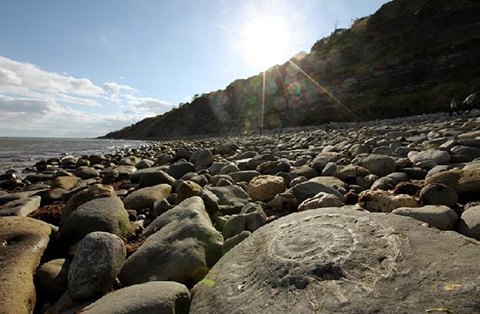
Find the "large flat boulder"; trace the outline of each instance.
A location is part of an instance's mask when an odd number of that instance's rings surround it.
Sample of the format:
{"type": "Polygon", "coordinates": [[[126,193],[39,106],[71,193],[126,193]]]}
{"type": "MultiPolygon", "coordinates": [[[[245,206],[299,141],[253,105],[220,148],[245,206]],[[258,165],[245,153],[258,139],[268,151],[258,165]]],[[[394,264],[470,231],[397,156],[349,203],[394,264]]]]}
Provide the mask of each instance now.
{"type": "Polygon", "coordinates": [[[14,217],[0,217],[0,313],[17,314],[32,313],[36,302],[36,298],[35,287],[33,281],[33,276],[49,240],[51,229],[47,224],[37,220],[25,217],[16,216],[14,217]]]}
{"type": "Polygon", "coordinates": [[[413,313],[423,313],[443,308],[456,313],[478,313],[480,309],[480,265],[478,261],[478,251],[480,243],[453,232],[445,232],[426,227],[416,220],[390,214],[376,214],[345,208],[326,208],[306,211],[289,215],[259,229],[223,256],[203,280],[192,289],[193,297],[190,314],[209,313],[413,313]]]}
{"type": "Polygon", "coordinates": [[[31,213],[36,210],[40,207],[41,200],[41,196],[33,196],[26,199],[20,199],[9,202],[2,206],[0,206],[0,216],[27,216],[31,213]]]}

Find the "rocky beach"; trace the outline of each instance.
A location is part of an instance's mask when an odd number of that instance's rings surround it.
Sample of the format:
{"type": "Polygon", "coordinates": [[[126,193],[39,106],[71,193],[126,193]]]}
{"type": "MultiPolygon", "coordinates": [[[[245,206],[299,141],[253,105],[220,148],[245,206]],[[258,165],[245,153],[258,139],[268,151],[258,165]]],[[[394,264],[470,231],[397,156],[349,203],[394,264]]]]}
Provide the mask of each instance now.
{"type": "Polygon", "coordinates": [[[248,134],[239,136],[151,142],[136,149],[124,149],[111,154],[97,154],[78,157],[65,155],[32,164],[35,172],[22,176],[8,171],[0,175],[0,313],[278,313],[480,313],[480,112],[474,111],[453,116],[441,113],[365,122],[331,123],[316,127],[269,130],[264,135],[248,134]]]}

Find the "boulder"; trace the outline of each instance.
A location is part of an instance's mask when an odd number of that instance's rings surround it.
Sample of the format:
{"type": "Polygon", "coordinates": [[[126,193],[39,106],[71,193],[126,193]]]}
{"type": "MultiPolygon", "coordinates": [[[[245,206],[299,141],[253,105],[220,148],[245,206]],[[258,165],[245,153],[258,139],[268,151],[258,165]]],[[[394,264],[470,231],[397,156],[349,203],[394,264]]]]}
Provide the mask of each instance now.
{"type": "Polygon", "coordinates": [[[133,166],[134,166],[141,161],[141,158],[134,156],[129,156],[122,158],[118,163],[118,165],[133,166]]]}
{"type": "Polygon", "coordinates": [[[53,179],[52,182],[51,187],[52,189],[56,188],[60,188],[65,190],[68,191],[74,188],[78,185],[79,181],[79,178],[74,176],[61,176],[53,179]]]}
{"type": "Polygon", "coordinates": [[[472,274],[480,274],[480,265],[478,261],[478,242],[454,233],[445,233],[433,228],[426,228],[420,222],[397,215],[376,214],[340,208],[331,208],[295,213],[277,220],[258,230],[224,255],[203,280],[192,289],[193,297],[189,314],[213,313],[421,313],[434,311],[441,308],[452,309],[460,313],[478,313],[478,300],[480,296],[480,277],[472,274]]]}
{"type": "Polygon", "coordinates": [[[337,196],[323,192],[319,193],[313,197],[304,201],[299,205],[298,210],[299,211],[301,211],[311,209],[330,207],[340,207],[344,204],[343,203],[337,196]]]}
{"type": "Polygon", "coordinates": [[[138,169],[143,169],[152,167],[155,163],[154,161],[147,159],[143,159],[134,165],[138,169]]]}
{"type": "Polygon", "coordinates": [[[35,276],[38,290],[39,294],[45,297],[50,301],[55,301],[59,299],[67,290],[68,286],[68,282],[67,278],[68,272],[70,265],[70,260],[65,259],[61,258],[52,260],[44,264],[37,269],[35,276]]]}
{"type": "Polygon", "coordinates": [[[128,285],[136,284],[151,281],[171,280],[183,283],[195,283],[202,279],[208,271],[220,258],[223,241],[223,236],[213,227],[201,197],[193,196],[155,219],[143,232],[143,236],[147,238],[144,244],[133,254],[127,260],[119,276],[122,283],[128,285]]]}
{"type": "Polygon", "coordinates": [[[129,179],[130,175],[131,175],[137,171],[137,170],[138,169],[133,166],[123,165],[119,165],[118,167],[108,168],[103,171],[102,185],[103,184],[110,184],[118,181],[123,180],[129,179]]]}
{"type": "Polygon", "coordinates": [[[241,211],[242,207],[251,201],[250,196],[241,188],[237,186],[232,185],[230,186],[214,187],[210,187],[207,189],[218,197],[218,201],[219,209],[222,213],[227,214],[237,214],[241,211]]]}
{"type": "Polygon", "coordinates": [[[63,209],[61,215],[61,225],[68,218],[73,211],[83,204],[94,199],[110,197],[115,197],[116,195],[113,187],[106,185],[101,184],[97,184],[90,187],[75,194],[67,201],[66,205],[63,209]]]}
{"type": "Polygon", "coordinates": [[[254,170],[244,170],[246,171],[241,171],[229,173],[229,175],[235,182],[239,182],[243,181],[248,183],[249,182],[254,178],[260,175],[260,174],[258,171],[254,170]]]}
{"type": "Polygon", "coordinates": [[[169,175],[176,179],[179,179],[184,175],[190,172],[195,172],[195,167],[192,163],[188,162],[177,162],[170,166],[166,171],[169,175]]]}
{"type": "Polygon", "coordinates": [[[382,155],[372,154],[367,157],[362,161],[361,165],[365,168],[369,170],[370,172],[379,176],[385,176],[396,171],[396,164],[394,159],[386,155],[382,155]]]}
{"type": "Polygon", "coordinates": [[[336,190],[329,186],[319,182],[313,179],[308,181],[301,183],[289,189],[287,192],[292,193],[300,203],[308,199],[313,197],[319,193],[323,192],[337,196],[341,201],[344,201],[344,196],[336,190]]]}
{"type": "Polygon", "coordinates": [[[41,196],[33,196],[26,199],[20,199],[9,202],[2,206],[0,206],[0,216],[27,216],[31,213],[36,210],[40,207],[41,200],[41,196]]]}
{"type": "Polygon", "coordinates": [[[105,294],[112,286],[125,261],[126,253],[126,249],[123,240],[113,234],[105,232],[92,232],[83,238],[78,245],[76,252],[68,272],[68,292],[71,298],[75,300],[87,300],[105,294]]]}
{"type": "Polygon", "coordinates": [[[408,154],[409,159],[414,163],[420,163],[431,160],[432,161],[439,165],[445,164],[449,164],[448,163],[450,159],[450,155],[448,152],[441,150],[430,149],[430,150],[423,151],[421,152],[417,152],[413,151],[408,154]]]}
{"type": "Polygon", "coordinates": [[[458,196],[456,191],[450,187],[446,185],[442,184],[429,184],[421,189],[420,194],[420,200],[424,202],[424,204],[431,205],[444,205],[450,207],[455,207],[458,201],[458,196]]]}
{"type": "Polygon", "coordinates": [[[458,229],[460,233],[464,235],[475,239],[480,240],[480,206],[475,206],[469,208],[462,213],[459,223],[458,229]]]}
{"type": "Polygon", "coordinates": [[[111,233],[123,237],[127,234],[130,228],[130,223],[127,212],[124,207],[122,201],[116,197],[110,197],[106,198],[100,198],[92,200],[78,207],[65,221],[60,230],[62,237],[72,243],[74,243],[80,240],[88,234],[95,231],[102,231],[111,233]]]}
{"type": "Polygon", "coordinates": [[[190,293],[186,286],[172,281],[153,281],[146,283],[135,285],[118,290],[105,296],[94,303],[81,310],[82,314],[174,314],[188,314],[190,303],[190,293]]]}
{"type": "Polygon", "coordinates": [[[294,178],[302,176],[307,178],[308,179],[314,178],[314,177],[318,176],[318,174],[314,169],[307,165],[305,165],[303,166],[291,168],[289,173],[292,178],[294,178]]]}
{"type": "Polygon", "coordinates": [[[227,252],[240,243],[247,238],[252,234],[250,231],[245,230],[237,234],[236,235],[225,240],[222,247],[222,256],[226,254],[227,252]]]}
{"type": "Polygon", "coordinates": [[[209,167],[213,162],[213,156],[210,150],[206,149],[201,149],[203,150],[198,150],[194,152],[191,156],[189,161],[196,167],[205,168],[209,167]]]}
{"type": "Polygon", "coordinates": [[[446,206],[427,205],[427,206],[415,208],[403,207],[398,208],[392,211],[393,214],[401,215],[410,217],[427,223],[431,226],[441,230],[455,230],[458,219],[456,212],[452,209],[446,206]]]}
{"type": "Polygon", "coordinates": [[[36,302],[36,294],[33,280],[33,276],[48,243],[51,229],[47,224],[37,220],[25,217],[17,216],[12,217],[0,217],[0,309],[0,313],[17,314],[32,313],[36,302]]]}
{"type": "Polygon", "coordinates": [[[139,211],[148,208],[153,208],[153,204],[157,201],[162,199],[166,199],[170,194],[171,190],[171,186],[167,184],[161,184],[154,186],[150,187],[146,187],[133,192],[124,199],[124,204],[126,209],[130,209],[139,211]]]}
{"type": "Polygon", "coordinates": [[[249,183],[247,188],[247,192],[251,198],[255,201],[261,201],[265,202],[271,200],[279,193],[284,192],[286,188],[285,181],[282,177],[277,176],[265,175],[261,175],[253,178],[249,183]]]}
{"type": "Polygon", "coordinates": [[[138,170],[130,174],[129,178],[132,183],[139,183],[142,176],[148,173],[156,173],[161,171],[165,171],[168,167],[164,166],[161,166],[157,167],[146,168],[138,170]]]}
{"type": "Polygon", "coordinates": [[[343,167],[337,168],[336,172],[334,173],[334,177],[338,178],[343,181],[344,181],[358,177],[364,177],[370,174],[371,172],[367,169],[361,166],[357,165],[350,164],[343,167]]]}
{"type": "Polygon", "coordinates": [[[461,170],[455,169],[451,170],[442,172],[429,176],[425,181],[425,185],[437,183],[446,185],[450,187],[455,190],[459,194],[473,194],[480,193],[480,169],[473,169],[461,170]]]}
{"type": "Polygon", "coordinates": [[[395,209],[401,207],[418,207],[418,203],[412,196],[405,194],[401,194],[395,195],[389,192],[381,190],[367,190],[359,193],[359,204],[365,209],[372,212],[385,212],[390,213],[395,209]]]}
{"type": "Polygon", "coordinates": [[[140,178],[139,184],[139,188],[149,187],[161,184],[165,184],[172,185],[175,180],[175,179],[162,170],[156,170],[158,171],[144,173],[140,178]]]}
{"type": "Polygon", "coordinates": [[[86,179],[95,178],[100,176],[100,172],[96,169],[92,167],[86,166],[82,166],[78,168],[77,168],[74,175],[82,179],[86,179]]]}
{"type": "Polygon", "coordinates": [[[278,212],[293,212],[297,210],[298,206],[298,201],[292,193],[288,192],[286,193],[281,193],[276,195],[268,204],[272,209],[273,211],[278,212]]]}
{"type": "Polygon", "coordinates": [[[176,204],[179,204],[184,200],[190,197],[195,196],[201,196],[202,194],[202,187],[198,184],[192,181],[184,181],[182,182],[181,182],[177,189],[176,204]]]}

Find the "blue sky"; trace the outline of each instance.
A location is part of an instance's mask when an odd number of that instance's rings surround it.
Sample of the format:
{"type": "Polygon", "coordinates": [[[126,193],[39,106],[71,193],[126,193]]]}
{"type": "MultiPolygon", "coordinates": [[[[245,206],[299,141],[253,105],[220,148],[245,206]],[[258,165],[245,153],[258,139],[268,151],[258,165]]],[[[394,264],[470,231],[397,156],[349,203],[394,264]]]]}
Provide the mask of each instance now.
{"type": "Polygon", "coordinates": [[[283,63],[296,53],[303,51],[309,52],[315,41],[330,34],[335,27],[349,27],[353,19],[374,13],[387,0],[243,0],[88,0],[76,1],[54,0],[0,0],[0,116],[0,136],[77,137],[95,137],[131,124],[146,117],[164,113],[180,103],[188,101],[194,95],[222,89],[235,80],[252,76],[275,64],[283,63]]]}

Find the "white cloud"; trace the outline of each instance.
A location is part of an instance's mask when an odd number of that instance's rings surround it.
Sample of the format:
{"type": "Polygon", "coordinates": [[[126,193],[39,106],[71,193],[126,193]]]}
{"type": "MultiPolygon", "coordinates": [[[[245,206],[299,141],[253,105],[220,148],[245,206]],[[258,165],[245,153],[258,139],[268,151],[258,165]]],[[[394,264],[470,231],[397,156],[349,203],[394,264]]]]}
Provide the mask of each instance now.
{"type": "Polygon", "coordinates": [[[165,101],[153,98],[140,98],[132,96],[128,96],[127,98],[129,102],[133,107],[156,115],[164,113],[172,108],[174,105],[165,101]]]}
{"type": "Polygon", "coordinates": [[[74,77],[46,71],[32,64],[19,62],[0,56],[0,93],[18,94],[23,96],[38,97],[43,94],[49,99],[93,106],[100,104],[86,100],[87,97],[98,97],[105,93],[101,87],[94,85],[88,78],[78,79],[74,77]]]}
{"type": "Polygon", "coordinates": [[[96,137],[131,124],[145,117],[163,113],[171,109],[173,105],[165,101],[151,97],[142,97],[140,92],[132,87],[112,82],[107,82],[100,86],[85,78],[78,79],[73,76],[46,71],[32,64],[19,62],[0,56],[0,136],[17,136],[96,137]]]}
{"type": "Polygon", "coordinates": [[[120,92],[125,92],[129,93],[133,92],[137,92],[137,90],[129,86],[125,85],[121,85],[114,82],[107,82],[103,84],[103,88],[106,93],[112,98],[116,98],[119,96],[120,92]]]}
{"type": "Polygon", "coordinates": [[[55,103],[49,100],[42,100],[23,98],[16,98],[8,97],[0,95],[0,111],[6,112],[6,113],[10,112],[21,113],[33,113],[31,114],[40,113],[46,113],[50,111],[55,107],[55,103]]]}

